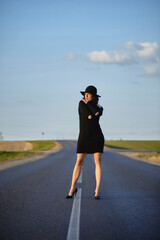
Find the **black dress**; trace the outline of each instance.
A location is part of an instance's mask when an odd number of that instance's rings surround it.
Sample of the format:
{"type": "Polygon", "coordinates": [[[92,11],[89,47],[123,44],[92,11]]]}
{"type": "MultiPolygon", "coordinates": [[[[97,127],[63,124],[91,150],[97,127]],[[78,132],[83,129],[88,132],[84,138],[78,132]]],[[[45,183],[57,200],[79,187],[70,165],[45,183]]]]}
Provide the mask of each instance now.
{"type": "Polygon", "coordinates": [[[102,132],[101,128],[99,124],[99,119],[103,112],[103,107],[98,104],[95,104],[92,100],[86,103],[85,104],[82,100],[79,102],[78,113],[79,111],[80,130],[77,145],[77,153],[86,153],[90,154],[92,153],[99,152],[103,153],[104,143],[104,136],[102,132]],[[98,116],[94,116],[96,112],[100,112],[98,116]],[[92,117],[91,119],[87,119],[90,114],[92,117]]]}

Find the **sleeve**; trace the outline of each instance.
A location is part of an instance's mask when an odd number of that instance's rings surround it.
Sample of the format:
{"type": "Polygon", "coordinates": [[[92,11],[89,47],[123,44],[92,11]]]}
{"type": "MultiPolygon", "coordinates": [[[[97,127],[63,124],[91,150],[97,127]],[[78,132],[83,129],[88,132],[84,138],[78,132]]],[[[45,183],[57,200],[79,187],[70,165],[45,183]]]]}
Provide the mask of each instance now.
{"type": "Polygon", "coordinates": [[[96,117],[95,113],[96,114],[98,111],[99,113],[97,116],[101,116],[103,113],[103,107],[98,104],[95,104],[92,100],[90,101],[86,104],[92,113],[92,115],[93,113],[96,117]]]}
{"type": "Polygon", "coordinates": [[[88,118],[89,115],[93,115],[89,108],[88,108],[87,104],[80,100],[79,105],[79,110],[84,116],[88,118]]]}

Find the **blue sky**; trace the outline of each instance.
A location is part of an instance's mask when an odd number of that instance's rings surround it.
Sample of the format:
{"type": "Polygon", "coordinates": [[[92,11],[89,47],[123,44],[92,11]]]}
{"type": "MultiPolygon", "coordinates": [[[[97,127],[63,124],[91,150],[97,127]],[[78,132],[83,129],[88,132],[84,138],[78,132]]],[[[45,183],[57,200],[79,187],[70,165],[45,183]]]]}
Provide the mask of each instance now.
{"type": "Polygon", "coordinates": [[[33,1],[13,0],[0,0],[0,23],[1,27],[0,38],[0,84],[1,88],[0,101],[1,116],[0,121],[0,130],[3,134],[5,140],[52,139],[77,139],[79,132],[78,104],[81,98],[80,91],[84,91],[89,84],[97,87],[98,93],[101,97],[99,103],[105,110],[100,120],[100,124],[106,140],[114,139],[143,140],[160,140],[160,32],[159,28],[160,18],[159,12],[160,2],[155,0],[113,1],[71,1],[37,0],[33,1]]]}

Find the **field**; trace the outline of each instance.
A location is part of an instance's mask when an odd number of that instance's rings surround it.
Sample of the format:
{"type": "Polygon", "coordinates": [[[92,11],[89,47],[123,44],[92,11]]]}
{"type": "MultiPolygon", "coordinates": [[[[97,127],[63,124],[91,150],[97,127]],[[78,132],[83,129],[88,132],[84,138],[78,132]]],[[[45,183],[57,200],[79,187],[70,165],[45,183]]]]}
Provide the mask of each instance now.
{"type": "Polygon", "coordinates": [[[20,142],[16,141],[1,141],[0,144],[0,149],[5,149],[2,151],[0,151],[0,162],[4,162],[14,160],[19,160],[24,158],[29,157],[35,156],[43,153],[43,151],[54,149],[56,147],[56,143],[55,141],[51,141],[47,140],[49,141],[24,141],[26,142],[18,141],[20,142]],[[24,152],[25,146],[28,146],[28,144],[32,145],[31,148],[33,150],[25,150],[24,152]],[[13,151],[8,151],[11,150],[13,151]],[[19,150],[16,150],[17,149],[19,150]]]}
{"type": "Polygon", "coordinates": [[[10,152],[0,151],[0,162],[4,162],[14,160],[18,160],[28,157],[36,156],[37,155],[42,154],[42,152],[10,152]]]}
{"type": "Polygon", "coordinates": [[[43,151],[52,149],[56,146],[56,142],[55,141],[51,141],[47,140],[49,141],[27,141],[32,144],[34,152],[35,151],[39,150],[37,151],[43,151]]]}
{"type": "Polygon", "coordinates": [[[155,141],[141,141],[125,140],[121,140],[119,141],[113,140],[111,141],[105,141],[105,146],[109,148],[116,149],[120,149],[137,150],[160,150],[160,142],[159,140],[155,141]]]}

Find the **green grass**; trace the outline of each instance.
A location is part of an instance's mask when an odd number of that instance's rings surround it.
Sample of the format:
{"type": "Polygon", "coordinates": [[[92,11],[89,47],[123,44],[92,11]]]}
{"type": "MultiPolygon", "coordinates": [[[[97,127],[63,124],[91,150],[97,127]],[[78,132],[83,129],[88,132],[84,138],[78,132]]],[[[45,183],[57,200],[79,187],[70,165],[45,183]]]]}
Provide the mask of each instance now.
{"type": "Polygon", "coordinates": [[[41,140],[37,141],[25,141],[31,143],[32,143],[33,147],[33,151],[37,151],[38,150],[42,151],[49,150],[54,148],[56,144],[55,141],[50,140],[46,141],[48,140],[45,141],[41,140]]]}
{"type": "Polygon", "coordinates": [[[53,149],[56,145],[55,141],[49,140],[41,140],[37,141],[25,141],[30,143],[34,146],[33,147],[32,151],[15,152],[12,152],[0,151],[0,162],[3,162],[13,160],[17,160],[22,159],[28,157],[36,156],[37,155],[41,154],[43,153],[39,151],[42,151],[49,150],[53,149]]]}
{"type": "Polygon", "coordinates": [[[23,158],[30,157],[41,154],[41,152],[26,152],[28,151],[24,152],[10,152],[0,151],[0,162],[4,162],[12,160],[16,160],[23,159],[23,158]]]}
{"type": "Polygon", "coordinates": [[[142,141],[126,140],[121,140],[119,141],[113,140],[111,141],[105,141],[105,146],[110,148],[117,149],[122,149],[139,150],[160,150],[160,142],[159,140],[155,141],[142,141]]]}

